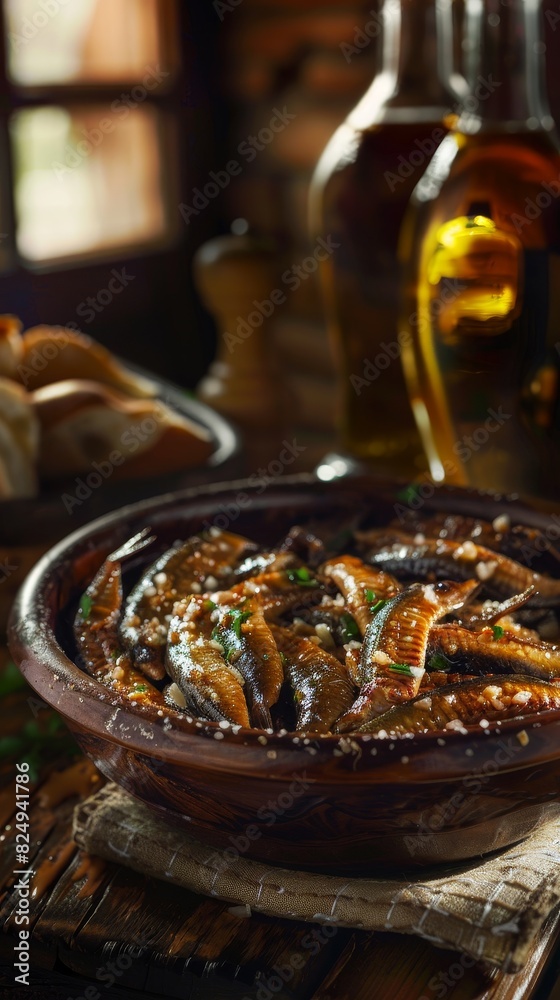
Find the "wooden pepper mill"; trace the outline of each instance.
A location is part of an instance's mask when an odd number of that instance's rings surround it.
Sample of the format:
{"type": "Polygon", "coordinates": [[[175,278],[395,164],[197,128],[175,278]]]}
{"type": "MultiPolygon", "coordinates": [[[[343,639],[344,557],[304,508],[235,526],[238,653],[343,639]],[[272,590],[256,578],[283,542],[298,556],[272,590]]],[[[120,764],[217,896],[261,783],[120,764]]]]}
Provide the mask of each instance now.
{"type": "Polygon", "coordinates": [[[194,277],[202,300],[215,319],[218,333],[218,350],[216,358],[195,391],[199,398],[233,420],[244,434],[249,471],[255,471],[258,465],[277,457],[284,431],[281,379],[275,365],[271,337],[271,322],[286,298],[279,287],[279,257],[271,243],[248,235],[227,235],[212,239],[200,247],[194,258],[194,277]]]}

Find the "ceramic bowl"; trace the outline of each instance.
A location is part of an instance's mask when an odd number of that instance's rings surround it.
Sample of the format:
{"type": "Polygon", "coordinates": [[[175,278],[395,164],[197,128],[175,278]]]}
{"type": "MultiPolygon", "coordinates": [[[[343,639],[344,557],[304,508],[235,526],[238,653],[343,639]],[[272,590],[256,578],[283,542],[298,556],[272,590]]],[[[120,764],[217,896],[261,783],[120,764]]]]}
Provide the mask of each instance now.
{"type": "MultiPolygon", "coordinates": [[[[267,489],[244,482],[176,493],[124,508],[82,528],[51,550],[30,573],[12,612],[10,647],[17,663],[36,693],[63,716],[80,746],[106,776],[208,845],[210,853],[228,851],[292,867],[351,874],[401,872],[421,866],[460,863],[519,841],[560,811],[560,711],[504,723],[501,727],[441,737],[430,734],[392,741],[371,738],[266,734],[254,730],[225,731],[215,723],[173,723],[110,700],[107,690],[76,666],[70,624],[77,599],[108,553],[137,531],[149,524],[163,546],[213,524],[274,544],[292,524],[327,519],[334,526],[352,514],[369,513],[372,523],[385,523],[393,516],[398,490],[393,484],[359,478],[324,483],[306,474],[271,484],[267,489]]],[[[550,517],[511,499],[458,490],[429,487],[424,509],[468,513],[490,518],[507,510],[514,521],[552,529],[550,517]]],[[[141,558],[132,571],[139,573],[141,558]]]]}

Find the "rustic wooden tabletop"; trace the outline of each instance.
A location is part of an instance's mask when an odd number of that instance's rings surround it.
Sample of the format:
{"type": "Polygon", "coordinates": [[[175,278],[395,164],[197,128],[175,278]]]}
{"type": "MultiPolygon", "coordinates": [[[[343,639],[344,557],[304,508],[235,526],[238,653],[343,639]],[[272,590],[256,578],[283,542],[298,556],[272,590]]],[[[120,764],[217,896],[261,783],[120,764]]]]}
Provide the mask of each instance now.
{"type": "MultiPolygon", "coordinates": [[[[79,752],[61,720],[25,687],[14,666],[0,670],[0,961],[0,999],[11,1000],[25,996],[38,1000],[128,1000],[158,997],[265,1000],[499,1000],[560,1000],[560,913],[552,913],[524,971],[514,976],[499,974],[450,951],[444,951],[413,937],[338,929],[270,918],[256,913],[247,918],[234,913],[231,906],[140,875],[122,867],[83,856],[71,838],[73,807],[105,780],[79,752]],[[16,888],[16,838],[22,817],[16,815],[15,788],[16,763],[29,762],[32,778],[29,813],[31,883],[29,905],[30,986],[15,982],[14,949],[25,909],[16,888]]],[[[6,650],[1,650],[0,661],[8,662],[6,650]]]]}

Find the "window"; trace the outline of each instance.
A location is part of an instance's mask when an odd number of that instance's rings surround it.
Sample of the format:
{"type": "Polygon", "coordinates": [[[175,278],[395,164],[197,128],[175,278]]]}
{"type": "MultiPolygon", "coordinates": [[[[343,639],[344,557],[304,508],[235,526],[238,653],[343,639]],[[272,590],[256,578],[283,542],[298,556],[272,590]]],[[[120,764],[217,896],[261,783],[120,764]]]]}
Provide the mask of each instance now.
{"type": "MultiPolygon", "coordinates": [[[[11,166],[0,175],[0,230],[9,230],[11,218],[16,239],[11,252],[26,267],[62,265],[71,258],[102,257],[171,244],[177,225],[177,122],[175,113],[178,102],[177,10],[175,0],[3,0],[6,59],[4,84],[12,99],[4,121],[5,161],[11,166]]],[[[0,232],[0,267],[10,254],[0,232]]]]}
{"type": "Polygon", "coordinates": [[[223,113],[217,82],[222,64],[218,46],[221,23],[211,3],[180,0],[0,0],[0,311],[18,314],[25,325],[73,323],[121,356],[184,385],[195,386],[214,353],[213,325],[197,303],[191,277],[193,252],[220,226],[219,198],[186,226],[178,208],[223,160],[215,124],[223,113]],[[126,276],[122,293],[104,303],[115,272],[126,276]]]}

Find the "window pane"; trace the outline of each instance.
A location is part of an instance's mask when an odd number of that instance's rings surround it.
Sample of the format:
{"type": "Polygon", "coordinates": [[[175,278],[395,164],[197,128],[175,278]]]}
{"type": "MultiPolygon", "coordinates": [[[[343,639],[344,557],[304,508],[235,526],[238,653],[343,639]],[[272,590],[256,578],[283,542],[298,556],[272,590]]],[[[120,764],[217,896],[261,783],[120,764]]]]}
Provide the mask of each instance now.
{"type": "Polygon", "coordinates": [[[131,110],[123,106],[118,114],[108,106],[100,105],[70,109],[53,106],[22,110],[14,114],[11,123],[15,168],[16,236],[18,249],[22,256],[35,261],[94,251],[104,248],[148,241],[163,235],[165,226],[159,133],[159,112],[149,105],[131,110]]]}
{"type": "Polygon", "coordinates": [[[9,74],[17,84],[65,83],[71,81],[94,82],[112,82],[141,80],[150,67],[156,69],[164,57],[162,46],[161,15],[170,13],[173,9],[168,0],[163,0],[158,9],[158,0],[5,0],[9,74]]]}

